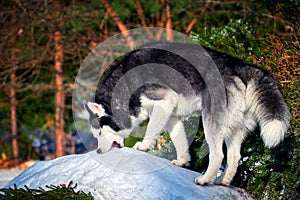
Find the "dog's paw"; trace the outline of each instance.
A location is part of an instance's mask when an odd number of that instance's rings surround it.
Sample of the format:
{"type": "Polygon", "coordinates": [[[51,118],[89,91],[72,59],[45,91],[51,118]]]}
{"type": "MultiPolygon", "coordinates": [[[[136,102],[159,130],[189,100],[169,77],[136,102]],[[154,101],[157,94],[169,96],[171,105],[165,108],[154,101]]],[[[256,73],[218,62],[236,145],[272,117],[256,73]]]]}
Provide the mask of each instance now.
{"type": "Polygon", "coordinates": [[[187,159],[180,157],[182,158],[180,158],[176,160],[171,161],[172,164],[178,166],[178,167],[189,166],[189,161],[187,159]]]}
{"type": "Polygon", "coordinates": [[[217,180],[216,179],[215,184],[224,186],[228,187],[229,186],[231,181],[229,180],[221,179],[223,180],[217,180]]]}
{"type": "Polygon", "coordinates": [[[142,151],[148,151],[149,149],[149,147],[147,146],[150,146],[142,142],[137,142],[133,147],[134,149],[142,151]]]}
{"type": "Polygon", "coordinates": [[[177,160],[173,160],[171,163],[179,167],[188,166],[189,166],[189,163],[191,159],[190,155],[187,151],[187,153],[185,153],[179,157],[178,156],[177,160]]]}
{"type": "Polygon", "coordinates": [[[198,177],[193,181],[198,185],[203,185],[201,186],[205,185],[209,185],[213,184],[214,180],[208,179],[204,176],[200,176],[198,177]]]}
{"type": "Polygon", "coordinates": [[[222,180],[224,181],[220,182],[220,185],[226,186],[226,187],[230,186],[230,180],[229,182],[227,181],[222,180]]]}
{"type": "Polygon", "coordinates": [[[216,179],[214,183],[218,185],[226,186],[226,187],[230,186],[231,180],[230,178],[226,177],[224,173],[222,174],[218,177],[216,179]]]}

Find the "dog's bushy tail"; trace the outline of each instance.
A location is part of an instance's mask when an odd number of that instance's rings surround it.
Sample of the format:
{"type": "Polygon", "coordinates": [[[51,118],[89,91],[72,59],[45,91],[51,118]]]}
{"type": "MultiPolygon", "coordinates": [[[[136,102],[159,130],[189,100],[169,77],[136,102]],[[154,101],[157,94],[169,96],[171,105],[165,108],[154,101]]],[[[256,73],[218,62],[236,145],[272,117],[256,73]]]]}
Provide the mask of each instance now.
{"type": "Polygon", "coordinates": [[[250,80],[247,86],[246,97],[247,104],[249,107],[250,112],[254,114],[258,120],[261,130],[261,136],[263,140],[266,147],[270,148],[274,147],[282,141],[290,125],[289,123],[290,115],[282,94],[279,89],[275,80],[270,74],[265,75],[260,77],[262,78],[250,80]]]}

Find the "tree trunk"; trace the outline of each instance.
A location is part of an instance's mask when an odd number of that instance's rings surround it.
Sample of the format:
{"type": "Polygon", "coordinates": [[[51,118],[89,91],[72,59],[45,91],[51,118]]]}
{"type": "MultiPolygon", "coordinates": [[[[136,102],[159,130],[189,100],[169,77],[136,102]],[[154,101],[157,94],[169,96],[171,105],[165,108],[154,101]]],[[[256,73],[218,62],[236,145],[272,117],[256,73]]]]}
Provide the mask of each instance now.
{"type": "MultiPolygon", "coordinates": [[[[17,124],[17,118],[16,114],[17,108],[17,104],[15,92],[16,88],[16,68],[17,70],[16,61],[16,54],[18,50],[14,48],[16,41],[16,39],[13,34],[11,41],[12,46],[11,53],[11,59],[12,69],[10,75],[10,80],[9,95],[10,99],[11,127],[12,150],[13,152],[14,165],[17,166],[19,163],[19,153],[18,145],[17,124]]],[[[11,20],[12,24],[14,24],[17,19],[16,18],[16,13],[12,11],[11,20]]],[[[13,33],[15,32],[15,28],[13,25],[11,28],[11,32],[13,33]]],[[[13,1],[13,8],[15,8],[15,4],[13,1]]]]}
{"type": "Polygon", "coordinates": [[[15,56],[16,50],[14,49],[12,49],[11,53],[12,63],[13,65],[10,76],[10,87],[9,92],[10,98],[10,102],[11,122],[11,130],[12,146],[13,156],[14,162],[14,164],[16,167],[19,163],[19,153],[17,135],[17,119],[16,115],[17,103],[15,93],[15,89],[16,69],[16,54],[15,56]]]}
{"type": "MultiPolygon", "coordinates": [[[[131,0],[132,3],[135,7],[137,11],[139,18],[141,21],[142,25],[144,28],[148,28],[147,22],[146,21],[146,17],[145,17],[143,8],[141,4],[140,0],[131,0]]],[[[149,29],[146,29],[147,35],[148,33],[149,38],[152,38],[153,36],[150,30],[149,32],[149,29]]]]}
{"type": "Polygon", "coordinates": [[[166,15],[167,19],[166,24],[166,40],[171,41],[173,41],[172,23],[171,17],[171,13],[170,9],[169,0],[167,0],[165,1],[166,9],[166,15]]]}
{"type": "Polygon", "coordinates": [[[148,27],[146,21],[146,20],[142,6],[139,0],[131,0],[132,4],[136,7],[137,12],[140,19],[143,27],[146,28],[148,27]]]}
{"type": "Polygon", "coordinates": [[[186,29],[185,33],[188,34],[190,33],[193,27],[196,23],[198,18],[206,12],[204,11],[206,11],[210,4],[210,2],[207,2],[201,9],[200,14],[195,16],[194,18],[190,23],[186,29]]]}
{"type": "Polygon", "coordinates": [[[190,33],[193,27],[196,23],[197,21],[197,17],[195,17],[190,23],[187,28],[186,27],[185,33],[188,34],[190,33]]]}
{"type": "Polygon", "coordinates": [[[65,155],[65,144],[64,123],[64,106],[65,108],[64,101],[63,80],[63,70],[62,66],[63,60],[63,47],[61,43],[61,35],[60,31],[56,31],[54,34],[55,50],[54,61],[55,59],[55,70],[56,76],[55,83],[55,104],[56,108],[55,115],[55,126],[56,148],[56,157],[59,157],[65,155]]]}
{"type": "Polygon", "coordinates": [[[136,45],[134,39],[129,35],[128,30],[124,24],[122,22],[118,15],[112,8],[109,3],[109,1],[105,0],[101,0],[101,1],[104,5],[107,11],[112,18],[114,20],[118,27],[121,32],[126,39],[128,44],[131,49],[134,49],[136,45]]]}

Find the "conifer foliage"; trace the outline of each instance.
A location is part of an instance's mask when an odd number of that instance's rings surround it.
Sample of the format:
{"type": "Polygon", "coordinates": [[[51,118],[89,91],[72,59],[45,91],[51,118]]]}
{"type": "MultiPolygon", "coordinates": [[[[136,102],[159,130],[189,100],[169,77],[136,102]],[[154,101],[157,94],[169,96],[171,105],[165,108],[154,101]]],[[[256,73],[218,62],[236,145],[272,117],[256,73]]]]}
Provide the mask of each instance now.
{"type": "Polygon", "coordinates": [[[45,185],[46,189],[41,188],[37,189],[31,189],[26,186],[25,185],[25,189],[21,188],[17,188],[17,185],[13,188],[8,188],[0,189],[0,200],[13,200],[17,199],[36,200],[41,199],[45,200],[66,199],[90,200],[94,199],[90,193],[87,194],[82,191],[76,191],[77,187],[77,184],[75,184],[71,181],[68,185],[64,184],[61,184],[57,186],[53,185],[45,185]]]}

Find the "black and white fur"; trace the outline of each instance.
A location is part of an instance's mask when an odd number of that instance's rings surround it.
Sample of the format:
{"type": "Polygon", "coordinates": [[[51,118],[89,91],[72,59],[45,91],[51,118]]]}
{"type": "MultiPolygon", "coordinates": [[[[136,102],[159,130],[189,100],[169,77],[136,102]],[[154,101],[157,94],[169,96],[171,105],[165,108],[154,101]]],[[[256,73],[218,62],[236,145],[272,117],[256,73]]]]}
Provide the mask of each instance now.
{"type": "MultiPolygon", "coordinates": [[[[176,48],[180,47],[182,52],[187,51],[192,54],[193,44],[186,44],[158,43],[141,48],[128,53],[110,67],[110,71],[99,83],[95,98],[95,103],[89,102],[85,107],[90,114],[91,130],[98,139],[100,150],[104,153],[110,150],[116,143],[123,147],[123,140],[130,135],[135,126],[149,118],[149,121],[143,141],[135,144],[133,148],[144,151],[148,150],[154,146],[161,130],[164,129],[169,133],[177,152],[177,159],[171,162],[178,166],[185,166],[190,160],[188,141],[181,118],[192,114],[197,111],[201,111],[202,115],[205,137],[209,147],[209,166],[204,175],[195,179],[196,183],[202,185],[214,183],[218,169],[223,159],[222,145],[225,140],[227,148],[227,168],[223,177],[218,183],[228,186],[235,175],[240,157],[241,144],[249,132],[253,131],[258,124],[261,130],[261,136],[266,146],[272,148],[282,141],[289,127],[289,114],[287,106],[275,80],[269,72],[258,67],[247,63],[237,58],[204,47],[207,52],[217,66],[221,74],[225,89],[227,102],[223,125],[219,134],[213,133],[214,129],[210,127],[211,121],[220,120],[212,117],[210,109],[210,97],[206,84],[198,72],[190,63],[175,54],[155,47],[163,45],[176,48]],[[147,63],[157,63],[166,65],[176,70],[188,80],[194,92],[187,91],[183,89],[181,94],[167,87],[152,83],[147,84],[135,91],[131,91],[132,95],[129,104],[129,116],[125,116],[121,123],[117,123],[112,114],[111,104],[112,92],[118,81],[124,74],[135,67],[147,63]]],[[[195,56],[199,56],[199,52],[195,52],[195,56]]]]}

